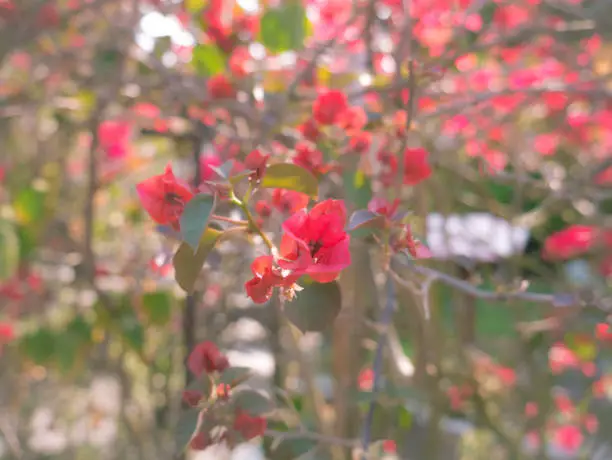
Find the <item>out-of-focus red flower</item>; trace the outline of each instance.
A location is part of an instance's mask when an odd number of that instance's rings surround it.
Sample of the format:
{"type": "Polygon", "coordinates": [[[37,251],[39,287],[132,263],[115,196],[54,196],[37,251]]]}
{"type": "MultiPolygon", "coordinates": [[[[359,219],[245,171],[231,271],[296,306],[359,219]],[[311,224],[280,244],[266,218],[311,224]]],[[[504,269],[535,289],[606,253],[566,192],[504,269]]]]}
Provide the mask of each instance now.
{"type": "Polygon", "coordinates": [[[8,343],[8,342],[12,341],[15,337],[14,329],[13,325],[7,322],[0,322],[0,344],[8,343]]]}
{"type": "Polygon", "coordinates": [[[108,120],[101,123],[98,128],[98,136],[100,148],[106,154],[107,158],[114,160],[121,159],[128,155],[129,151],[129,146],[133,128],[130,122],[118,120],[108,120]]]}
{"type": "Polygon", "coordinates": [[[270,156],[262,153],[259,149],[255,149],[249,153],[245,159],[244,164],[245,167],[250,170],[253,170],[254,172],[252,177],[256,180],[260,180],[263,176],[265,172],[268,160],[270,156]]]}
{"type": "Polygon", "coordinates": [[[169,224],[178,229],[178,221],[186,203],[194,196],[189,186],[175,177],[170,163],[163,174],[149,178],[137,185],[136,188],[141,202],[146,212],[150,215],[153,220],[159,224],[169,224]]]}
{"type": "Polygon", "coordinates": [[[606,342],[612,343],[612,328],[609,324],[605,323],[598,323],[595,328],[595,334],[598,340],[606,342]]]}
{"type": "Polygon", "coordinates": [[[358,388],[362,391],[371,391],[373,387],[374,379],[374,373],[371,368],[367,368],[362,370],[359,374],[358,379],[358,388]]]}
{"type": "Polygon", "coordinates": [[[381,197],[375,197],[370,200],[367,206],[368,210],[374,213],[379,214],[387,218],[391,219],[395,214],[399,206],[399,199],[395,199],[391,204],[385,198],[381,197]]]}
{"type": "Polygon", "coordinates": [[[272,208],[271,205],[266,201],[264,200],[260,200],[255,203],[254,209],[255,207],[255,211],[261,218],[266,218],[270,216],[272,212],[272,208]]]}
{"type": "Polygon", "coordinates": [[[155,119],[159,117],[161,113],[161,111],[158,106],[150,103],[146,103],[138,103],[131,107],[132,112],[138,116],[149,119],[155,119]]]}
{"type": "Polygon", "coordinates": [[[431,257],[432,255],[428,248],[413,236],[412,230],[409,224],[404,226],[403,232],[400,236],[392,242],[392,246],[395,251],[407,251],[414,259],[426,259],[431,257]]]}
{"type": "Polygon", "coordinates": [[[308,275],[317,282],[332,282],[343,269],[350,265],[351,258],[349,249],[350,237],[345,231],[346,215],[345,205],[342,201],[329,199],[316,204],[311,211],[302,210],[297,212],[283,223],[284,234],[281,241],[280,249],[281,257],[279,264],[284,268],[292,270],[295,275],[308,275]]]}
{"type": "Polygon", "coordinates": [[[256,303],[263,303],[270,299],[273,292],[274,287],[279,287],[290,288],[297,280],[298,276],[291,275],[284,277],[281,269],[275,265],[273,256],[259,256],[251,263],[251,269],[254,276],[252,279],[246,282],[245,287],[248,296],[256,303]]]}
{"type": "Polygon", "coordinates": [[[233,428],[243,436],[247,440],[249,440],[259,436],[263,436],[267,426],[267,422],[265,418],[256,416],[252,416],[245,411],[239,410],[236,414],[234,421],[233,428]]]}
{"type": "Polygon", "coordinates": [[[395,441],[393,440],[384,440],[382,444],[382,448],[384,453],[391,454],[393,454],[397,452],[397,446],[395,441]]]}
{"type": "Polygon", "coordinates": [[[365,131],[361,131],[354,134],[349,140],[349,153],[362,154],[368,152],[370,148],[372,140],[372,136],[370,132],[365,131]]]}
{"type": "Polygon", "coordinates": [[[207,154],[200,157],[200,181],[208,181],[214,178],[218,174],[210,167],[220,167],[223,163],[221,159],[218,155],[214,154],[207,154]]]}
{"type": "Polygon", "coordinates": [[[230,57],[229,62],[229,68],[232,75],[237,78],[243,78],[249,74],[249,62],[251,59],[251,55],[247,47],[242,46],[234,49],[230,57]]]}
{"type": "Polygon", "coordinates": [[[315,142],[317,141],[320,135],[319,129],[314,119],[311,118],[298,127],[298,130],[301,132],[305,139],[315,142]]]}
{"type": "Polygon", "coordinates": [[[345,94],[338,90],[325,90],[319,94],[313,105],[313,117],[316,122],[322,125],[332,125],[339,122],[343,113],[349,108],[348,100],[345,94]]]}
{"type": "Polygon", "coordinates": [[[324,163],[323,157],[323,153],[314,146],[308,142],[301,141],[296,144],[295,151],[296,149],[296,155],[293,159],[293,163],[306,169],[318,176],[326,173],[330,170],[329,166],[324,163]]]}
{"type": "Polygon", "coordinates": [[[218,384],[215,391],[216,391],[217,398],[221,399],[222,400],[226,400],[229,398],[231,389],[230,385],[223,383],[219,384],[218,384]]]}
{"type": "Polygon", "coordinates": [[[354,134],[360,131],[367,123],[367,115],[365,111],[362,107],[356,106],[352,106],[347,108],[344,112],[340,113],[338,116],[337,124],[346,131],[348,135],[354,134]]]}
{"type": "Polygon", "coordinates": [[[534,402],[528,402],[525,406],[525,410],[524,412],[526,417],[531,418],[535,417],[537,416],[539,412],[538,405],[534,402]]]}
{"type": "Polygon", "coordinates": [[[216,99],[231,98],[235,97],[235,91],[234,87],[228,78],[223,74],[219,74],[211,77],[207,82],[207,89],[209,94],[212,99],[216,99]]]}
{"type": "Polygon", "coordinates": [[[197,406],[203,397],[203,395],[201,392],[194,390],[184,390],[182,396],[183,401],[191,407],[197,407],[197,406]]]}
{"type": "Polygon", "coordinates": [[[191,352],[188,359],[187,365],[191,373],[197,377],[198,377],[204,372],[208,373],[217,372],[222,372],[229,366],[229,362],[226,356],[222,354],[214,342],[205,341],[198,344],[191,352]]]}
{"type": "Polygon", "coordinates": [[[562,343],[555,343],[549,351],[549,365],[550,369],[553,374],[559,374],[568,369],[579,367],[580,361],[576,354],[565,345],[562,343]]]}
{"type": "Polygon", "coordinates": [[[203,432],[199,432],[191,439],[190,444],[190,448],[197,451],[204,450],[212,444],[212,440],[208,434],[203,432]]]}
{"type": "Polygon", "coordinates": [[[577,451],[583,443],[584,437],[579,427],[570,424],[566,424],[555,429],[553,438],[555,443],[568,452],[573,453],[577,451]]]}
{"type": "Polygon", "coordinates": [[[428,162],[429,153],[424,148],[407,148],[404,152],[404,184],[415,185],[428,178],[431,174],[431,168],[428,162]]]}
{"type": "Polygon", "coordinates": [[[303,193],[291,190],[283,189],[274,189],[272,196],[272,203],[276,209],[284,213],[291,214],[307,207],[310,200],[309,196],[303,193]]]}
{"type": "Polygon", "coordinates": [[[378,152],[377,157],[379,161],[381,166],[380,175],[380,179],[383,185],[387,187],[392,185],[398,168],[398,160],[396,156],[386,149],[383,149],[378,152]]]}
{"type": "Polygon", "coordinates": [[[581,255],[588,251],[593,245],[596,239],[597,231],[595,227],[583,225],[572,225],[549,236],[544,243],[543,253],[543,257],[549,260],[564,260],[581,255]]]}

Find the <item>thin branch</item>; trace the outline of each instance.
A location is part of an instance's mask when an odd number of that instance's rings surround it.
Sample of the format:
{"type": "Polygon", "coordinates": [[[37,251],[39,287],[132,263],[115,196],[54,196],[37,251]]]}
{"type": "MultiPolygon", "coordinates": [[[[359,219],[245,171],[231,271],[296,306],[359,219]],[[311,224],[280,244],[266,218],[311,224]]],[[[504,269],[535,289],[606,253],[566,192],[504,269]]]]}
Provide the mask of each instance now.
{"type": "Polygon", "coordinates": [[[395,310],[396,298],[395,287],[391,276],[388,275],[386,282],[386,305],[381,313],[380,322],[381,332],[379,336],[376,351],[372,368],[374,374],[372,390],[372,400],[370,403],[362,431],[361,439],[361,443],[363,451],[362,456],[362,460],[366,460],[372,434],[372,427],[376,402],[376,396],[380,389],[383,363],[383,353],[387,340],[387,329],[391,322],[393,314],[395,310]]]}
{"type": "Polygon", "coordinates": [[[358,440],[345,439],[306,431],[286,432],[271,430],[266,430],[265,435],[274,438],[279,442],[287,440],[296,440],[300,439],[317,441],[317,442],[334,445],[343,446],[350,448],[356,448],[359,444],[358,440]]]}

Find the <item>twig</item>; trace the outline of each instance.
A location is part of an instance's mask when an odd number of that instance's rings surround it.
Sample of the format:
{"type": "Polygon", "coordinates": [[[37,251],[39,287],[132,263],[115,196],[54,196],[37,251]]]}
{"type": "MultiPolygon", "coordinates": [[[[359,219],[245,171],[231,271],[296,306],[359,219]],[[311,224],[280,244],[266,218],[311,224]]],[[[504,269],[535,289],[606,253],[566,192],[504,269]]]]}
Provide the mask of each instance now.
{"type": "Polygon", "coordinates": [[[387,340],[387,329],[390,325],[393,314],[395,310],[396,296],[394,284],[391,276],[388,274],[386,282],[386,303],[381,315],[379,323],[382,329],[379,336],[374,361],[372,367],[373,373],[372,400],[370,403],[362,431],[361,439],[361,443],[363,451],[362,456],[362,460],[366,460],[370,442],[371,442],[371,434],[377,394],[380,389],[383,360],[383,353],[387,340]]]}
{"type": "Polygon", "coordinates": [[[302,439],[311,440],[327,444],[343,446],[350,448],[356,448],[359,444],[358,440],[345,439],[306,431],[286,432],[271,430],[266,430],[264,435],[282,440],[291,440],[302,439]]]}

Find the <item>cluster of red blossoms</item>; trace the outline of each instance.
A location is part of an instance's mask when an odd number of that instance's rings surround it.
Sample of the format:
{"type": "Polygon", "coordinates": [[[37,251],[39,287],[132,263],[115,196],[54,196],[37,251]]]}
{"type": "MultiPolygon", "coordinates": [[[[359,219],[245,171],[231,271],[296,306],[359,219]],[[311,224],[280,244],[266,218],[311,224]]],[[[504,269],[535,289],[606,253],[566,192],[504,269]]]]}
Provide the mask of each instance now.
{"type": "Polygon", "coordinates": [[[190,371],[197,379],[200,389],[188,389],[183,392],[183,399],[190,407],[199,408],[202,412],[197,428],[190,441],[190,447],[194,450],[203,450],[212,445],[225,442],[231,445],[263,435],[267,426],[266,418],[252,415],[239,407],[233,407],[231,399],[233,386],[241,382],[223,383],[218,383],[216,378],[229,368],[229,362],[226,356],[222,354],[215,344],[209,341],[204,341],[196,346],[189,356],[187,365],[190,371]]]}

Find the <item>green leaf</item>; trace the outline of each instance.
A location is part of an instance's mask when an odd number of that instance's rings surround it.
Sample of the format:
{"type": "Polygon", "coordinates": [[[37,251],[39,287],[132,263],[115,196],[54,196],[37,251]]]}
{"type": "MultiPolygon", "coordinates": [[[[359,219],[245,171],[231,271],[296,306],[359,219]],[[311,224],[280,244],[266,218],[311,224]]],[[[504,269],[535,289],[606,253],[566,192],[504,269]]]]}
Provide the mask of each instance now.
{"type": "Polygon", "coordinates": [[[25,355],[36,364],[41,365],[47,364],[53,356],[56,344],[56,338],[54,332],[48,329],[40,329],[22,338],[21,347],[25,355]]]}
{"type": "Polygon", "coordinates": [[[246,380],[250,377],[251,371],[249,368],[241,367],[228,367],[222,374],[220,378],[220,383],[228,384],[233,388],[246,380]]]}
{"type": "Polygon", "coordinates": [[[190,409],[182,412],[176,424],[174,435],[177,451],[182,452],[188,445],[195,431],[198,422],[199,412],[197,409],[190,409]]]}
{"type": "Polygon", "coordinates": [[[161,291],[157,292],[148,292],[143,295],[143,308],[151,324],[163,326],[169,322],[171,315],[172,299],[170,293],[161,291]]]}
{"type": "Polygon", "coordinates": [[[354,212],[350,218],[346,231],[352,231],[358,228],[365,227],[380,227],[384,220],[383,216],[372,212],[368,210],[361,209],[354,212]]]}
{"type": "Polygon", "coordinates": [[[316,199],[318,195],[318,182],[316,177],[309,171],[297,165],[289,163],[279,163],[268,166],[260,185],[263,188],[278,188],[287,189],[304,193],[316,199]]]}
{"type": "Polygon", "coordinates": [[[302,282],[304,289],[298,293],[295,299],[285,304],[285,313],[289,320],[299,329],[303,332],[313,331],[320,332],[329,328],[339,313],[341,308],[341,292],[337,282],[323,283],[307,282],[302,282]]]}
{"type": "Polygon", "coordinates": [[[343,180],[346,197],[357,208],[366,208],[372,196],[371,180],[360,170],[355,171],[354,169],[346,169],[343,175],[343,180]]]}
{"type": "Polygon", "coordinates": [[[181,244],[173,259],[173,264],[175,271],[175,278],[180,287],[187,292],[191,292],[208,254],[214,247],[217,241],[223,233],[217,230],[208,227],[202,236],[197,250],[194,255],[192,248],[185,243],[181,244]]]}
{"type": "Polygon", "coordinates": [[[56,362],[60,372],[65,374],[71,371],[74,367],[78,355],[79,347],[79,343],[78,338],[70,334],[59,334],[56,338],[54,353],[56,362]]]}
{"type": "Polygon", "coordinates": [[[19,238],[13,224],[7,221],[0,220],[0,282],[10,279],[14,276],[18,269],[20,254],[20,249],[19,238]]]}
{"type": "Polygon", "coordinates": [[[220,73],[225,69],[226,63],[226,57],[218,47],[212,44],[199,44],[194,47],[192,57],[192,61],[198,74],[206,76],[212,76],[220,73]]]}
{"type": "Polygon", "coordinates": [[[123,300],[117,321],[118,321],[119,331],[123,340],[129,347],[138,352],[142,351],[144,347],[145,335],[145,331],[134,310],[129,297],[125,296],[123,300]]]}
{"type": "Polygon", "coordinates": [[[298,1],[291,1],[278,8],[270,9],[265,12],[261,19],[259,40],[270,52],[279,53],[303,48],[304,40],[312,30],[304,8],[298,1]]]}
{"type": "Polygon", "coordinates": [[[210,376],[206,373],[202,373],[199,377],[195,378],[185,389],[188,390],[200,392],[204,401],[207,401],[209,398],[213,389],[213,382],[210,376]]]}
{"type": "Polygon", "coordinates": [[[220,177],[224,179],[228,179],[234,167],[234,160],[230,159],[218,167],[213,166],[209,166],[210,169],[217,173],[220,177]]]}
{"type": "Polygon", "coordinates": [[[236,393],[235,402],[236,407],[247,412],[252,415],[256,416],[268,413],[273,409],[272,401],[264,395],[254,390],[244,390],[236,393]]]}
{"type": "Polygon", "coordinates": [[[17,196],[13,204],[13,205],[18,221],[23,224],[28,225],[38,223],[44,217],[45,211],[45,200],[46,194],[38,190],[32,188],[28,188],[21,191],[17,196]]]}
{"type": "Polygon", "coordinates": [[[214,195],[198,194],[191,199],[185,206],[184,210],[180,218],[180,230],[183,240],[192,248],[194,253],[197,251],[199,244],[207,226],[216,204],[216,199],[214,195]]]}

